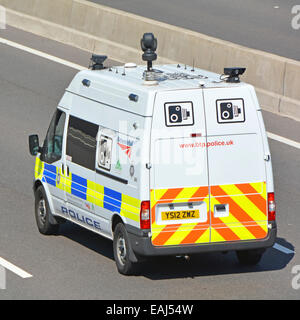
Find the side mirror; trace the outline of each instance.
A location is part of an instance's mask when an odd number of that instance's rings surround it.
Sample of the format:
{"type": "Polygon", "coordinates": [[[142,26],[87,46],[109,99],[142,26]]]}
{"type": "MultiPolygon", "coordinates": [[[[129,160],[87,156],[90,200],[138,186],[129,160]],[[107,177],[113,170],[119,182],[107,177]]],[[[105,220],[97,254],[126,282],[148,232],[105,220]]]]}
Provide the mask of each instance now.
{"type": "Polygon", "coordinates": [[[39,145],[39,140],[38,135],[30,135],[29,138],[29,151],[31,155],[36,156],[40,151],[41,153],[41,149],[39,145]]]}

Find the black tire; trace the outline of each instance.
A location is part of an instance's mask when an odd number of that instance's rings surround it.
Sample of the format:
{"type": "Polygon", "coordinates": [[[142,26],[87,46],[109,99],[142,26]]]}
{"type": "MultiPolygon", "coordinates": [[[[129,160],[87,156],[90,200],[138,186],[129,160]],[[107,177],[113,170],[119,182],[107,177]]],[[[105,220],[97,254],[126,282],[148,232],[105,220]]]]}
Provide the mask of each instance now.
{"type": "Polygon", "coordinates": [[[129,256],[129,252],[131,249],[127,231],[123,223],[118,223],[116,227],[114,232],[113,245],[113,249],[114,257],[118,271],[122,274],[125,275],[131,275],[135,273],[136,269],[136,264],[130,261],[129,256]]]}
{"type": "Polygon", "coordinates": [[[46,235],[50,235],[57,234],[59,229],[59,224],[52,224],[50,221],[50,215],[51,213],[46,194],[43,187],[39,186],[36,191],[35,194],[35,216],[38,229],[41,234],[46,235]]]}
{"type": "Polygon", "coordinates": [[[239,251],[236,251],[237,257],[239,261],[240,264],[245,265],[254,265],[258,264],[262,257],[263,253],[263,251],[259,250],[243,250],[239,251]]]}

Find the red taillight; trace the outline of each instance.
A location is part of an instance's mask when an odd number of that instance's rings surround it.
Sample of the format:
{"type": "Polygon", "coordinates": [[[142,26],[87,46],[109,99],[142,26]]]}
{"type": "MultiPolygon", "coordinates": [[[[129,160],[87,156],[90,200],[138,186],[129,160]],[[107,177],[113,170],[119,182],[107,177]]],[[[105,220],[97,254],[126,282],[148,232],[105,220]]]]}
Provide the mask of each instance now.
{"type": "Polygon", "coordinates": [[[276,207],[274,193],[268,193],[268,221],[275,221],[276,217],[276,207]]]}
{"type": "Polygon", "coordinates": [[[143,229],[150,229],[150,201],[143,201],[141,202],[140,217],[140,228],[143,229]]]}

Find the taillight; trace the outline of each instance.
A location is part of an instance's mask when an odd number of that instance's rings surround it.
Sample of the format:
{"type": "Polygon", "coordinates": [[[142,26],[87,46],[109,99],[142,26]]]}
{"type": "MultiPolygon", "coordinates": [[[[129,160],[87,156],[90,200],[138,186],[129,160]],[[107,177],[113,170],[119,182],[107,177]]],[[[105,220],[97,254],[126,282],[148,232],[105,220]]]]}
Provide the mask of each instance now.
{"type": "Polygon", "coordinates": [[[141,202],[140,215],[140,228],[143,229],[150,229],[150,201],[143,201],[141,202]]]}
{"type": "Polygon", "coordinates": [[[276,217],[276,207],[274,193],[268,193],[268,221],[275,221],[276,217]]]}

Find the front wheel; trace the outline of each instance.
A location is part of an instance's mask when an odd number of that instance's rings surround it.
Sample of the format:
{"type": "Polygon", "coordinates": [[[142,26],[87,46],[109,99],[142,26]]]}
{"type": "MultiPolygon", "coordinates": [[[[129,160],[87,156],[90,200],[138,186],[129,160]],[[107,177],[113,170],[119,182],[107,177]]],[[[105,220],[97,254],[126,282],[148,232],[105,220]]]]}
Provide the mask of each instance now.
{"type": "Polygon", "coordinates": [[[130,245],[128,237],[128,234],[125,227],[123,223],[118,223],[116,227],[114,232],[113,247],[114,257],[119,273],[126,275],[129,275],[134,273],[135,269],[135,264],[130,261],[129,256],[130,245]]]}
{"type": "Polygon", "coordinates": [[[262,257],[263,253],[263,251],[259,250],[243,250],[239,251],[236,251],[237,257],[239,261],[240,264],[245,265],[254,265],[258,264],[262,257]]]}
{"type": "Polygon", "coordinates": [[[41,234],[48,235],[57,234],[59,228],[59,224],[51,224],[50,219],[50,213],[51,215],[50,209],[44,189],[42,186],[39,186],[36,191],[35,194],[35,216],[38,229],[41,234]]]}

